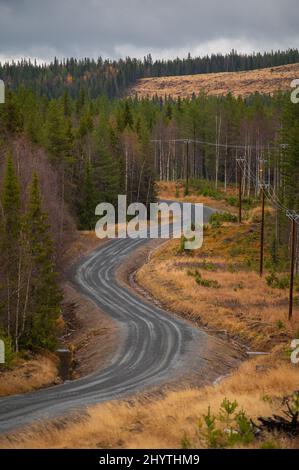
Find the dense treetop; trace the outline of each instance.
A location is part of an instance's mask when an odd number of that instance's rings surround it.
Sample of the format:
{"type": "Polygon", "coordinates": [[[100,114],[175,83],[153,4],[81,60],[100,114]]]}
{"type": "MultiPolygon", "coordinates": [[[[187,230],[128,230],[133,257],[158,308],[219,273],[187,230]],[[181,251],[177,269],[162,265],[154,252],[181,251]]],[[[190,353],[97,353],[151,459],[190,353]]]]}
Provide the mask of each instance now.
{"type": "Polygon", "coordinates": [[[208,73],[243,71],[289,64],[299,62],[299,49],[290,49],[286,51],[274,51],[262,53],[240,54],[233,50],[228,54],[214,54],[202,57],[193,57],[189,54],[187,58],[181,59],[155,60],[149,55],[142,60],[128,57],[125,59],[111,60],[100,58],[96,60],[87,58],[81,59],[70,58],[60,61],[55,58],[50,64],[41,64],[27,60],[0,64],[0,78],[4,80],[8,87],[15,89],[22,85],[33,90],[38,94],[56,98],[62,95],[65,90],[69,91],[70,96],[77,96],[83,87],[88,93],[89,97],[94,98],[100,95],[105,95],[110,98],[122,95],[129,86],[134,84],[139,78],[208,73]]]}

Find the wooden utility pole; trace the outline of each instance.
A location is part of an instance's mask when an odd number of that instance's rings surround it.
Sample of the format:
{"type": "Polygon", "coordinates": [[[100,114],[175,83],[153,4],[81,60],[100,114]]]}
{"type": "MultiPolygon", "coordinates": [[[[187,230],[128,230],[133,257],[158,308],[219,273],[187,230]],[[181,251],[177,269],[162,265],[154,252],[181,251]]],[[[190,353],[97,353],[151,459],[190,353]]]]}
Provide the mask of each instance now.
{"type": "Polygon", "coordinates": [[[263,276],[264,264],[264,238],[265,216],[265,193],[264,172],[264,165],[266,161],[266,160],[261,159],[260,162],[260,173],[259,178],[261,191],[262,199],[262,209],[261,230],[260,251],[260,274],[261,278],[263,276]]]}
{"type": "Polygon", "coordinates": [[[162,169],[162,139],[160,139],[160,143],[159,160],[159,176],[160,182],[163,178],[162,169]]]}
{"type": "Polygon", "coordinates": [[[125,193],[127,196],[128,188],[128,154],[127,145],[125,148],[125,193]]]}
{"type": "Polygon", "coordinates": [[[263,275],[264,261],[264,231],[265,211],[265,195],[264,186],[263,184],[261,188],[262,198],[262,211],[261,228],[261,232],[260,251],[260,277],[264,276],[263,275]]]}
{"type": "Polygon", "coordinates": [[[186,182],[185,191],[185,195],[188,195],[189,193],[189,140],[187,140],[186,143],[187,144],[186,149],[186,182]]]}
{"type": "Polygon", "coordinates": [[[220,113],[219,120],[218,122],[218,115],[216,115],[216,159],[215,178],[215,185],[216,191],[218,188],[218,177],[219,171],[220,151],[220,141],[221,129],[221,125],[222,117],[220,113]]]}
{"type": "Polygon", "coordinates": [[[290,281],[290,285],[289,306],[289,320],[291,320],[293,313],[293,302],[294,280],[294,274],[295,262],[296,240],[296,226],[297,214],[293,213],[291,217],[292,223],[292,238],[291,259],[291,266],[290,281]]]}
{"type": "Polygon", "coordinates": [[[239,166],[239,224],[243,223],[242,222],[242,175],[241,166],[239,166]]]}
{"type": "Polygon", "coordinates": [[[239,224],[243,223],[242,222],[242,188],[243,172],[241,166],[245,161],[245,159],[243,158],[238,158],[237,161],[238,167],[239,165],[238,178],[238,187],[239,201],[238,205],[239,211],[239,224]]]}

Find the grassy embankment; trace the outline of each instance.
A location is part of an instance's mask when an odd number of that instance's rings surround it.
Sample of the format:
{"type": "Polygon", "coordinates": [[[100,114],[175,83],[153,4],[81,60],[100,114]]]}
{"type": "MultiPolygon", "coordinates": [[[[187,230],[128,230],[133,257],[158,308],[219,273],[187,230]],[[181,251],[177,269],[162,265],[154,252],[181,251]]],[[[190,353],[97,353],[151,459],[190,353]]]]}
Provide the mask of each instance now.
{"type": "MultiPolygon", "coordinates": [[[[59,347],[68,347],[73,351],[74,359],[74,369],[72,373],[73,378],[90,373],[100,366],[114,350],[114,342],[117,338],[115,324],[92,303],[78,293],[70,281],[70,269],[76,261],[97,247],[100,242],[96,237],[94,232],[77,232],[68,246],[64,254],[64,265],[65,273],[60,273],[61,286],[64,296],[62,307],[62,314],[58,321],[57,330],[59,347]]],[[[59,376],[59,361],[57,355],[44,350],[34,351],[21,351],[17,353],[9,352],[6,363],[0,365],[0,396],[5,396],[24,393],[61,383],[59,376]]]]}
{"type": "Polygon", "coordinates": [[[237,223],[236,208],[237,199],[231,188],[227,195],[219,191],[214,194],[204,187],[203,197],[198,190],[187,197],[183,197],[183,188],[172,183],[161,183],[160,188],[161,198],[175,199],[203,203],[229,212],[234,215],[225,217],[229,222],[218,220],[217,215],[210,226],[205,227],[203,247],[199,250],[189,252],[182,250],[182,243],[177,240],[170,241],[154,254],[151,261],[138,272],[137,279],[145,288],[172,310],[178,311],[187,318],[217,330],[225,330],[228,335],[235,336],[255,350],[270,351],[274,346],[283,345],[290,339],[295,337],[299,330],[298,290],[295,294],[295,310],[292,322],[288,322],[288,264],[286,251],[281,251],[278,255],[281,259],[279,263],[274,264],[271,249],[273,226],[273,209],[266,208],[265,263],[266,272],[262,280],[258,274],[260,237],[260,209],[257,201],[245,200],[244,222],[241,226],[237,223]]]}
{"type": "MultiPolygon", "coordinates": [[[[142,396],[128,402],[121,401],[91,407],[86,415],[77,417],[74,421],[67,419],[41,425],[0,441],[0,446],[19,447],[32,447],[164,448],[188,446],[194,447],[229,446],[266,448],[277,447],[298,447],[298,439],[292,439],[284,434],[264,433],[258,438],[254,437],[248,427],[248,418],[256,422],[259,416],[282,415],[285,408],[283,398],[292,394],[299,389],[299,367],[290,363],[290,341],[299,335],[298,291],[296,295],[294,317],[290,324],[287,319],[288,293],[283,280],[285,273],[279,271],[276,282],[270,277],[271,260],[269,242],[269,227],[266,236],[266,267],[268,271],[262,280],[257,273],[259,236],[259,208],[253,207],[248,210],[244,224],[214,222],[213,226],[206,229],[203,248],[191,254],[183,251],[179,239],[168,242],[155,252],[151,259],[137,274],[137,280],[166,306],[199,325],[205,325],[215,332],[240,340],[256,351],[267,351],[267,355],[250,357],[232,375],[213,385],[198,389],[192,388],[168,393],[154,401],[142,396]],[[243,422],[243,433],[237,441],[228,437],[227,428],[240,426],[243,422]],[[235,399],[239,407],[230,414],[230,407],[235,399]],[[218,412],[225,397],[231,402],[224,404],[220,418],[218,412]],[[213,429],[213,416],[208,413],[209,406],[212,414],[218,415],[213,429]],[[236,413],[242,409],[246,412],[246,416],[236,413]]],[[[174,186],[166,185],[159,189],[162,197],[185,199],[174,186]]],[[[215,205],[215,200],[209,195],[202,197],[197,192],[187,199],[215,205]]],[[[226,198],[218,201],[222,209],[230,207],[226,198]]],[[[271,210],[267,209],[267,223],[272,219],[271,210]]]]}

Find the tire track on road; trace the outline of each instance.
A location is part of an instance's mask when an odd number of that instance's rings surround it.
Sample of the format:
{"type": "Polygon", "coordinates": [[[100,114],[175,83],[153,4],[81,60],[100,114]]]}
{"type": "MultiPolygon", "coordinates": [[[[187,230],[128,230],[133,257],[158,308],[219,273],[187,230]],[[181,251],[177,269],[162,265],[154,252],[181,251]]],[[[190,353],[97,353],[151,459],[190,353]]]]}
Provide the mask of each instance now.
{"type": "MultiPolygon", "coordinates": [[[[0,432],[5,433],[45,418],[57,417],[66,412],[79,409],[87,405],[126,397],[131,394],[165,382],[188,371],[188,354],[200,344],[204,345],[208,335],[185,321],[142,299],[117,281],[116,276],[117,269],[127,256],[147,241],[146,239],[126,239],[114,239],[97,249],[77,266],[74,282],[78,291],[90,299],[115,321],[119,324],[120,335],[118,349],[106,367],[92,374],[64,384],[30,393],[0,399],[0,432]]],[[[205,219],[209,217],[211,210],[205,208],[205,219]]],[[[202,358],[202,366],[206,362],[202,358]]],[[[198,367],[202,367],[199,360],[198,367]]]]}

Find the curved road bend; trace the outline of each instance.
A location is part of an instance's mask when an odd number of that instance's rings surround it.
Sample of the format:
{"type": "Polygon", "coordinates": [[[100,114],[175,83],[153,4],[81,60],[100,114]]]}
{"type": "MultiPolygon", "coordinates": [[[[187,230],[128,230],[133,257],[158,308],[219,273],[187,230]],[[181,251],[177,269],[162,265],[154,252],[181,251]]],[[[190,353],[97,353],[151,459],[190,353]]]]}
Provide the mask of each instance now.
{"type": "MultiPolygon", "coordinates": [[[[90,299],[120,325],[120,339],[118,349],[106,367],[88,376],[56,386],[27,394],[0,399],[0,432],[5,433],[44,418],[52,418],[87,405],[124,397],[130,394],[166,381],[180,372],[186,372],[188,352],[199,345],[204,345],[207,335],[178,317],[144,301],[128,289],[118,283],[115,273],[118,267],[134,250],[147,241],[146,239],[127,239],[114,239],[96,250],[81,262],[77,268],[74,281],[79,291],[90,299]]],[[[204,218],[206,222],[214,210],[204,207],[204,218]]]]}

